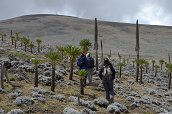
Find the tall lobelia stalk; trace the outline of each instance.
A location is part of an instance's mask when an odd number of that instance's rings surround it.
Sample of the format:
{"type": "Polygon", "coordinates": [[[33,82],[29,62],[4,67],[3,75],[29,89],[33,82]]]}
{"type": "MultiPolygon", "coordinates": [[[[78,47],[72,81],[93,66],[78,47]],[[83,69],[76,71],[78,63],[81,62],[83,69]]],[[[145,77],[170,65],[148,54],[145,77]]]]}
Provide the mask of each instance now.
{"type": "Polygon", "coordinates": [[[12,29],[10,32],[11,44],[14,45],[14,38],[12,38],[13,34],[13,33],[12,29]]]}
{"type": "Polygon", "coordinates": [[[97,18],[95,18],[95,32],[94,37],[95,41],[94,46],[96,58],[96,71],[98,71],[98,31],[97,22],[97,18]]]}
{"type": "Polygon", "coordinates": [[[101,46],[101,57],[103,61],[103,48],[102,39],[100,40],[101,46]]]}
{"type": "MultiPolygon", "coordinates": [[[[137,56],[137,58],[135,59],[139,60],[139,49],[140,51],[139,42],[139,30],[138,19],[136,22],[136,45],[135,49],[137,56]]],[[[136,70],[136,82],[138,82],[139,72],[139,63],[137,61],[136,70]]]]}
{"type": "Polygon", "coordinates": [[[169,65],[170,63],[170,58],[171,60],[170,56],[170,52],[168,55],[169,65]]]}

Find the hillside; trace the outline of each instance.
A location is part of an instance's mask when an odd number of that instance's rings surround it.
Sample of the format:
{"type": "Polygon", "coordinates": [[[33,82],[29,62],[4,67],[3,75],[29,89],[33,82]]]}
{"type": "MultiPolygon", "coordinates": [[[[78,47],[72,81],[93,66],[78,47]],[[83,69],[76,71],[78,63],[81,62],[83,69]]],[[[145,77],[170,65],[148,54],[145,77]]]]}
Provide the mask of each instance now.
{"type": "MultiPolygon", "coordinates": [[[[81,19],[76,17],[71,17],[67,16],[40,14],[42,15],[30,15],[18,17],[11,19],[0,21],[0,32],[6,33],[7,37],[2,40],[0,38],[0,114],[82,114],[159,114],[172,114],[172,96],[171,73],[172,64],[165,64],[166,61],[161,60],[161,63],[156,59],[154,67],[152,60],[148,57],[164,59],[170,51],[172,41],[170,38],[172,35],[171,31],[172,27],[143,25],[140,26],[141,48],[141,56],[146,58],[140,60],[140,70],[138,83],[135,81],[136,71],[136,63],[135,58],[127,56],[136,54],[134,50],[135,44],[135,24],[109,22],[99,21],[98,25],[99,27],[99,38],[103,40],[104,50],[107,54],[111,48],[113,54],[110,60],[115,68],[116,72],[114,83],[114,92],[115,90],[114,102],[108,102],[105,98],[105,93],[102,81],[99,77],[99,72],[94,70],[93,75],[93,82],[90,84],[86,84],[83,95],[80,94],[80,80],[77,74],[78,68],[74,59],[74,65],[70,64],[71,60],[65,53],[63,58],[61,57],[62,53],[55,52],[56,55],[49,57],[54,60],[54,57],[59,59],[55,66],[52,62],[44,53],[53,45],[60,45],[71,44],[78,45],[82,38],[89,38],[93,43],[94,31],[94,20],[81,19]],[[42,48],[40,52],[37,49],[37,45],[30,48],[18,41],[16,46],[12,45],[9,35],[11,28],[13,33],[18,32],[22,35],[30,36],[31,40],[35,41],[36,38],[40,37],[46,46],[42,48]],[[50,87],[52,84],[52,79],[54,73],[55,88],[54,92],[50,87]],[[34,85],[35,79],[37,72],[38,74],[38,88],[34,85]],[[70,73],[73,73],[73,80],[69,80],[70,73]],[[115,57],[119,51],[121,55],[121,58],[115,57]],[[42,61],[37,60],[33,62],[34,58],[38,58],[42,61]],[[73,66],[73,72],[71,72],[70,65],[73,66]],[[38,72],[35,71],[38,67],[38,72]],[[122,74],[120,77],[120,70],[122,74]],[[8,62],[10,64],[4,64],[8,62]],[[54,66],[55,68],[53,73],[54,66]]],[[[99,67],[100,69],[102,59],[98,58],[99,67]]]]}
{"type": "MultiPolygon", "coordinates": [[[[38,37],[41,37],[46,45],[52,45],[73,44],[78,45],[78,43],[81,39],[88,38],[92,41],[94,41],[94,20],[83,19],[75,17],[65,16],[60,15],[40,14],[37,15],[28,15],[0,21],[0,31],[9,34],[11,29],[12,31],[21,33],[23,35],[28,35],[33,40],[38,37]]],[[[134,55],[135,53],[135,24],[122,23],[112,22],[98,21],[99,39],[103,39],[104,50],[107,54],[111,48],[113,54],[117,54],[118,52],[125,55],[129,54],[134,55]]],[[[172,45],[171,46],[172,40],[172,27],[164,26],[142,25],[140,27],[140,42],[141,54],[142,56],[162,58],[166,59],[168,53],[171,53],[172,45]]]]}

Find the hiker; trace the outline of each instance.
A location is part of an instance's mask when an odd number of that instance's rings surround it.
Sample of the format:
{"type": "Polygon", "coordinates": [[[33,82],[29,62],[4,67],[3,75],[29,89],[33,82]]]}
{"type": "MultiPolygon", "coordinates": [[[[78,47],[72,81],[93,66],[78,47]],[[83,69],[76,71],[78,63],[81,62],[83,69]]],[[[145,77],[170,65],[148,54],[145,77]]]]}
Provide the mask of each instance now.
{"type": "MultiPolygon", "coordinates": [[[[79,70],[86,70],[87,72],[88,68],[88,61],[86,57],[86,53],[85,52],[81,52],[83,53],[78,57],[77,61],[77,65],[79,68],[79,70]]],[[[87,76],[85,76],[84,82],[84,86],[86,86],[86,82],[87,76]]]]}
{"type": "Polygon", "coordinates": [[[95,64],[94,66],[94,60],[91,56],[90,53],[87,53],[86,55],[88,63],[88,71],[87,69],[88,73],[87,77],[88,81],[88,85],[92,83],[92,77],[94,69],[95,64]]]}
{"type": "Polygon", "coordinates": [[[112,64],[110,62],[108,58],[106,58],[105,57],[104,62],[101,68],[100,67],[99,76],[102,81],[104,88],[106,92],[106,98],[109,102],[113,102],[114,98],[114,93],[113,84],[115,76],[115,72],[116,73],[114,68],[112,64]]]}

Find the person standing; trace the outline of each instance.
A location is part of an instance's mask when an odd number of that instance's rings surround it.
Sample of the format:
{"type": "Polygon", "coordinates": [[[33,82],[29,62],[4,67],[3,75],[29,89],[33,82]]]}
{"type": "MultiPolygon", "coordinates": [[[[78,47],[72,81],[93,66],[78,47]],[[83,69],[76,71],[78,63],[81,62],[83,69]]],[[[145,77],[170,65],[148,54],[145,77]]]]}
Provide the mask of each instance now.
{"type": "Polygon", "coordinates": [[[92,82],[92,77],[94,69],[95,64],[94,66],[94,60],[91,56],[90,53],[87,53],[86,55],[88,63],[88,71],[87,69],[88,73],[87,77],[88,81],[88,84],[91,84],[92,82]]]}
{"type": "Polygon", "coordinates": [[[114,93],[113,84],[114,86],[115,73],[116,73],[114,68],[112,64],[110,62],[108,58],[105,58],[103,64],[100,69],[99,74],[99,76],[102,81],[104,88],[106,92],[106,99],[110,102],[114,102],[114,93]]]}
{"type": "MultiPolygon", "coordinates": [[[[86,70],[87,72],[88,68],[88,61],[86,57],[86,53],[85,52],[81,52],[83,53],[78,57],[77,61],[77,65],[79,68],[79,70],[86,70]]],[[[84,86],[86,86],[86,82],[87,76],[85,76],[84,82],[84,86]]]]}

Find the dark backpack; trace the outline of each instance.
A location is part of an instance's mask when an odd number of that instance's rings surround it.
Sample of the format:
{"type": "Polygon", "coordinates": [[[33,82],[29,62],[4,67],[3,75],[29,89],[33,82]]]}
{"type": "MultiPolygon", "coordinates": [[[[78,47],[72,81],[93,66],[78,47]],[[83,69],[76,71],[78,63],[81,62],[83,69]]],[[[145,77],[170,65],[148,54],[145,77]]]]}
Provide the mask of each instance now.
{"type": "Polygon", "coordinates": [[[77,66],[81,67],[82,66],[84,65],[84,61],[82,56],[80,56],[77,60],[77,66]]]}
{"type": "Polygon", "coordinates": [[[92,57],[88,57],[88,68],[94,68],[94,59],[92,57]]]}
{"type": "Polygon", "coordinates": [[[110,66],[106,67],[105,66],[103,72],[104,78],[105,78],[109,80],[113,79],[112,78],[112,72],[110,68],[110,66]]]}

